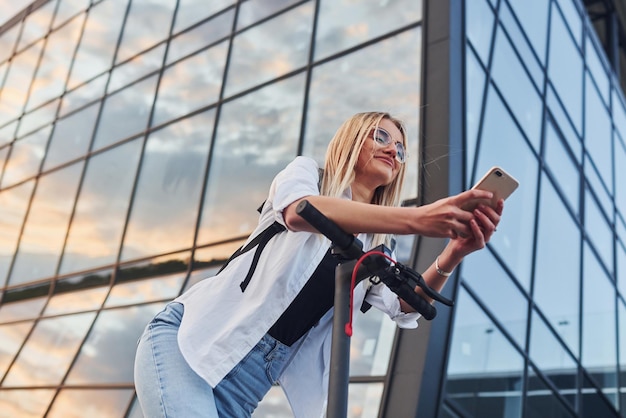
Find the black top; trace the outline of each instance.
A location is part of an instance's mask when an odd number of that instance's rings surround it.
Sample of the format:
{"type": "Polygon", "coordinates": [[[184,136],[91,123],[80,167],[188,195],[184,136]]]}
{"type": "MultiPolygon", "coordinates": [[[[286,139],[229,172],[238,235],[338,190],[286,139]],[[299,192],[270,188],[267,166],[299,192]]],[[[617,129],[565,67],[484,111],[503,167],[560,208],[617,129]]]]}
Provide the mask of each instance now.
{"type": "Polygon", "coordinates": [[[335,269],[339,262],[329,249],[311,277],[286,310],[267,333],[285,345],[290,346],[309,331],[334,304],[335,269]]]}

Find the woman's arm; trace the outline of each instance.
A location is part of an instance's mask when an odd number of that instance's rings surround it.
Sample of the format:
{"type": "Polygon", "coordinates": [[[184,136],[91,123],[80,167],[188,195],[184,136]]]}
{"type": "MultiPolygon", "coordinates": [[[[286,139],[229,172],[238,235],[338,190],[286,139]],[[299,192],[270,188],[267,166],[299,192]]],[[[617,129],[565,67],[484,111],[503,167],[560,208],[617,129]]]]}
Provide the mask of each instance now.
{"type": "MultiPolygon", "coordinates": [[[[461,207],[476,200],[491,199],[491,192],[479,190],[469,190],[454,196],[441,199],[431,204],[415,207],[389,207],[357,202],[351,200],[321,196],[309,196],[305,198],[322,213],[341,227],[345,232],[353,234],[362,233],[385,233],[403,235],[417,234],[431,237],[450,238],[473,235],[470,221],[476,217],[474,213],[461,209],[461,207]]],[[[299,199],[285,208],[283,215],[287,226],[290,230],[315,232],[315,229],[296,213],[296,209],[299,199]]]]}

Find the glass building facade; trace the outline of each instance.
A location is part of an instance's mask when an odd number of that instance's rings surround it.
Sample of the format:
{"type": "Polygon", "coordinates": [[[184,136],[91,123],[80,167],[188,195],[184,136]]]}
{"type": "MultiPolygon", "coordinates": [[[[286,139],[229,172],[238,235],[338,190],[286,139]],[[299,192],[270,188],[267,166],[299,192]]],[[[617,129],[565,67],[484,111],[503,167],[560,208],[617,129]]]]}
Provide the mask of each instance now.
{"type": "MultiPolygon", "coordinates": [[[[322,163],[326,145],[341,122],[356,111],[385,110],[405,120],[411,141],[403,200],[406,205],[422,204],[469,188],[490,166],[501,165],[521,182],[506,204],[503,221],[486,249],[467,258],[451,278],[444,293],[456,301],[453,309],[442,306],[435,321],[421,322],[418,330],[401,330],[374,310],[356,316],[350,363],[349,417],[626,417],[626,101],[622,92],[619,2],[566,0],[245,0],[37,0],[23,9],[1,0],[2,10],[15,10],[0,23],[0,417],[140,417],[132,380],[135,346],[144,326],[166,303],[197,282],[211,276],[250,233],[272,177],[297,155],[309,155],[322,163]]],[[[399,259],[419,270],[430,264],[445,243],[419,237],[399,237],[399,259]]],[[[254,417],[290,417],[291,411],[277,386],[256,410],[254,417]]]]}

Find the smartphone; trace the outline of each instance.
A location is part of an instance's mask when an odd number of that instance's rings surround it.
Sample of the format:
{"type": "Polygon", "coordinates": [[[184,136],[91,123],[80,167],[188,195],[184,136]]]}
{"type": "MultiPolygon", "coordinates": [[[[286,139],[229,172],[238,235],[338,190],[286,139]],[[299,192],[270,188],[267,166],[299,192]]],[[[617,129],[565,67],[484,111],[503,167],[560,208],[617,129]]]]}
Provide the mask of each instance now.
{"type": "Polygon", "coordinates": [[[520,183],[515,178],[500,167],[494,166],[488,170],[485,174],[471,189],[479,189],[493,192],[493,198],[489,201],[475,201],[472,206],[464,208],[467,210],[473,210],[478,203],[484,203],[495,208],[496,204],[499,199],[506,199],[516,190],[520,183]]]}

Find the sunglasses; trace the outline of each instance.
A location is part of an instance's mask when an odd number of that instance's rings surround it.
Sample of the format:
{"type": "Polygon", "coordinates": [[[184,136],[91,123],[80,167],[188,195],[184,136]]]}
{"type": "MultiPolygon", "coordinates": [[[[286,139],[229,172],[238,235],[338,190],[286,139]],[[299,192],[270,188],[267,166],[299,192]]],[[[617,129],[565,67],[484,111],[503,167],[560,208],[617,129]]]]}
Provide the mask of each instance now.
{"type": "MultiPolygon", "coordinates": [[[[392,136],[385,129],[378,127],[373,132],[372,137],[375,143],[379,146],[383,148],[388,146],[394,142],[392,136]]],[[[396,154],[396,160],[401,164],[405,163],[406,157],[406,151],[404,146],[400,141],[395,142],[396,154]]]]}

